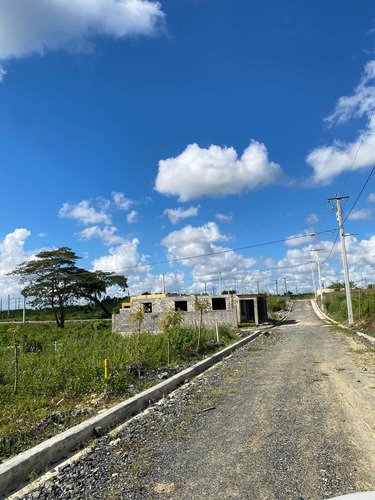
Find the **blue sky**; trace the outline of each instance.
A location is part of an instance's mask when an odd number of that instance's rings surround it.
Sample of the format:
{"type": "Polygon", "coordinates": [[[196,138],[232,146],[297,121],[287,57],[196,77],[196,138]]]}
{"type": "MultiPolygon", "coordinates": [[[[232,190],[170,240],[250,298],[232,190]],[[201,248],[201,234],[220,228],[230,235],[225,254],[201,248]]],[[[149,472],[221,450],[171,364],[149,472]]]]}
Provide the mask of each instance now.
{"type": "MultiPolygon", "coordinates": [[[[0,121],[1,174],[0,297],[19,294],[18,282],[5,274],[43,249],[69,245],[82,258],[81,265],[89,269],[102,269],[127,275],[131,294],[161,291],[161,274],[166,276],[167,292],[218,292],[220,272],[223,288],[236,286],[239,291],[256,291],[258,281],[262,291],[274,292],[276,278],[282,291],[285,277],[292,292],[312,289],[311,273],[306,261],[315,258],[312,248],[321,248],[322,274],[327,284],[343,279],[339,245],[333,232],[230,252],[230,250],[337,228],[336,218],[326,201],[335,194],[351,197],[343,206],[344,215],[349,211],[375,163],[375,35],[373,2],[362,2],[324,1],[166,0],[159,3],[145,0],[58,0],[41,1],[3,0],[0,5],[0,121]],[[176,259],[185,259],[172,263],[152,264],[176,259]],[[187,259],[201,254],[212,254],[201,258],[187,259]]],[[[375,281],[374,176],[345,224],[346,237],[351,278],[361,285],[375,281]]]]}

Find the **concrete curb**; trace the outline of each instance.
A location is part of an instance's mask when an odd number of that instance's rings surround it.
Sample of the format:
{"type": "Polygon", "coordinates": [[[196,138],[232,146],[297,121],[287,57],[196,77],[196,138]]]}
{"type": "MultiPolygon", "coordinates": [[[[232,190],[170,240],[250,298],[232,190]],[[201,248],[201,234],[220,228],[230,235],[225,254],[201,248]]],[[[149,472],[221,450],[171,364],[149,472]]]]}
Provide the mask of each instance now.
{"type": "Polygon", "coordinates": [[[320,319],[327,320],[341,327],[351,331],[359,336],[364,338],[370,342],[375,344],[375,338],[361,332],[355,331],[348,327],[348,326],[341,324],[327,316],[326,314],[322,312],[317,304],[315,299],[311,299],[312,306],[314,311],[320,319]]]}
{"type": "Polygon", "coordinates": [[[187,380],[203,372],[239,348],[249,343],[264,332],[256,331],[251,335],[231,345],[219,352],[201,361],[164,381],[121,403],[73,427],[6,461],[0,465],[0,498],[4,498],[11,492],[22,487],[32,473],[44,472],[49,467],[65,458],[80,446],[84,445],[89,439],[94,437],[94,429],[99,426],[106,430],[117,425],[146,407],[149,403],[157,400],[174,390],[187,380]]]}

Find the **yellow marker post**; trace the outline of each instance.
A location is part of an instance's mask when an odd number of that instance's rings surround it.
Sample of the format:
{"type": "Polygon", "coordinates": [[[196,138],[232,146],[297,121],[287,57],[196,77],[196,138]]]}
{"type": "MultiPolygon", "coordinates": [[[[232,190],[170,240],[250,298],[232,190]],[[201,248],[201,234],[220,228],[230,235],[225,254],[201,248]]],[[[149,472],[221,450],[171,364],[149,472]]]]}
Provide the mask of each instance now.
{"type": "Polygon", "coordinates": [[[106,379],[109,378],[109,360],[107,359],[105,359],[105,364],[104,362],[105,368],[105,377],[106,379]]]}

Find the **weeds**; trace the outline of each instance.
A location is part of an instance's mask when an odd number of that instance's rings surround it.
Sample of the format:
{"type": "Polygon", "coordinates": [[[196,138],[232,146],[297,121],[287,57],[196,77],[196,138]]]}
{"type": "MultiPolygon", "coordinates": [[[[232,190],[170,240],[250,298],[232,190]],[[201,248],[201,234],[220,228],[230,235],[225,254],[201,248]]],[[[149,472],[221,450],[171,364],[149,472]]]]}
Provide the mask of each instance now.
{"type": "MultiPolygon", "coordinates": [[[[143,332],[125,338],[111,332],[111,325],[106,322],[96,321],[84,324],[67,324],[64,330],[50,324],[28,324],[19,326],[18,375],[17,395],[14,391],[15,363],[13,337],[8,325],[0,325],[0,460],[7,458],[57,433],[89,416],[98,408],[129,394],[129,386],[136,386],[140,391],[153,384],[152,376],[138,377],[138,366],[142,367],[144,374],[165,368],[167,357],[167,341],[163,334],[152,335],[143,332]],[[104,358],[110,361],[110,377],[106,380],[104,376],[104,358]],[[108,388],[109,401],[100,397],[108,388]]],[[[197,330],[191,327],[175,327],[171,333],[171,363],[175,365],[199,359],[197,351],[197,330]]],[[[199,355],[203,356],[218,349],[215,332],[203,328],[199,355]]],[[[220,338],[226,345],[234,341],[234,336],[228,328],[220,327],[220,338]]]]}

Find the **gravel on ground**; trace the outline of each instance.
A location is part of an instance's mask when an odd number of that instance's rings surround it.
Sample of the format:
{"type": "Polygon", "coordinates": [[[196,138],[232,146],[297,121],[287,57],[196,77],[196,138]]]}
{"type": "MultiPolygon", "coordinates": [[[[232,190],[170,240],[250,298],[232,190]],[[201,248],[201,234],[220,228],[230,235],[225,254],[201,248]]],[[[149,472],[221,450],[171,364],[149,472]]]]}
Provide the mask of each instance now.
{"type": "Polygon", "coordinates": [[[290,316],[281,326],[267,331],[260,337],[130,421],[114,433],[100,438],[92,446],[90,451],[77,460],[57,469],[57,473],[28,494],[18,497],[23,500],[42,499],[184,499],[318,500],[360,491],[375,490],[375,371],[374,348],[345,332],[329,326],[315,316],[308,301],[297,301],[290,316]]]}

